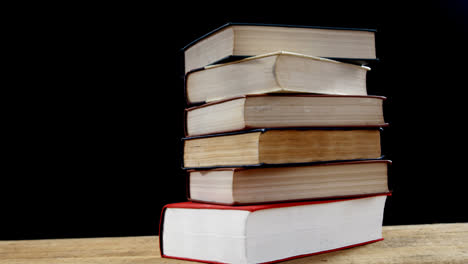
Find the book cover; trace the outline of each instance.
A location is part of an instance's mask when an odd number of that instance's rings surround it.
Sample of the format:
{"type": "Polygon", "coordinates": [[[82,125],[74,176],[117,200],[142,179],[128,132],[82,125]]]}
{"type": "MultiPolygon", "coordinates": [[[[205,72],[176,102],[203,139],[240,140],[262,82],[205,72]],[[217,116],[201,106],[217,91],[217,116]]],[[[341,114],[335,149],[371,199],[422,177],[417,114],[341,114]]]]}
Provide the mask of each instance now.
{"type": "Polygon", "coordinates": [[[360,28],[338,27],[331,27],[315,26],[301,25],[279,24],[257,23],[249,23],[233,22],[229,22],[225,24],[194,40],[182,48],[181,51],[185,51],[186,50],[195,44],[206,38],[223,29],[230,26],[258,26],[275,27],[279,27],[302,28],[313,28],[317,29],[336,30],[343,30],[360,31],[377,32],[377,29],[365,28],[360,28]]]}
{"type": "MultiPolygon", "coordinates": [[[[357,197],[369,195],[375,195],[389,192],[387,174],[392,161],[381,159],[362,160],[327,162],[322,163],[316,162],[297,164],[266,164],[254,167],[250,166],[243,167],[203,169],[191,169],[186,171],[186,200],[200,203],[227,205],[256,205],[260,204],[332,199],[357,197]],[[191,173],[199,173],[206,185],[211,179],[217,184],[209,187],[214,189],[201,190],[204,195],[200,197],[209,197],[204,200],[192,198],[190,184],[191,173]],[[277,192],[282,193],[284,198],[284,191],[279,187],[287,185],[292,196],[301,197],[296,199],[279,199],[271,193],[277,192]],[[208,175],[218,172],[232,174],[228,180],[232,185],[229,189],[231,191],[226,191],[226,186],[220,185],[225,177],[219,175],[213,176],[208,175]],[[337,188],[333,195],[321,195],[315,191],[318,187],[322,193],[326,189],[333,189],[330,185],[341,182],[345,183],[337,188]],[[206,195],[207,191],[212,191],[226,193],[223,197],[232,197],[232,201],[226,202],[216,193],[213,198],[206,195]],[[249,190],[247,194],[233,191],[236,185],[249,190]],[[315,183],[307,178],[319,178],[321,183],[315,183]],[[332,180],[326,181],[326,175],[333,174],[332,180]],[[301,175],[297,180],[291,173],[301,175]],[[234,176],[238,173],[244,173],[244,176],[234,176]],[[296,186],[301,190],[290,190],[296,186]],[[287,182],[279,185],[278,180],[287,182]],[[251,198],[258,194],[260,199],[251,198]],[[241,197],[244,201],[250,198],[250,202],[242,202],[241,197]],[[345,185],[349,185],[347,190],[343,189],[345,185]],[[241,181],[233,177],[242,177],[241,181]],[[336,168],[344,168],[337,172],[336,168]],[[253,192],[255,188],[260,191],[253,192]],[[359,166],[359,170],[353,169],[359,166]],[[246,176],[247,173],[254,176],[246,176]],[[265,187],[268,191],[262,191],[265,187]],[[306,179],[302,178],[307,174],[306,179]]],[[[197,185],[204,184],[198,181],[197,185]]]]}
{"type": "Polygon", "coordinates": [[[252,94],[277,93],[297,93],[351,95],[367,95],[366,84],[366,75],[370,68],[365,66],[351,64],[300,53],[280,50],[267,53],[263,53],[240,60],[221,64],[207,66],[188,72],[184,79],[184,93],[187,104],[195,105],[240,96],[252,94]]]}
{"type": "MultiPolygon", "coordinates": [[[[256,167],[268,165],[285,165],[289,166],[314,163],[318,164],[330,162],[339,162],[357,160],[361,160],[382,159],[380,146],[382,127],[376,126],[374,127],[344,127],[332,128],[326,127],[306,128],[302,127],[294,128],[267,128],[246,130],[206,135],[186,137],[181,139],[184,143],[184,158],[182,168],[186,170],[191,169],[208,169],[232,167],[256,167]],[[298,148],[308,148],[309,152],[306,156],[302,156],[300,152],[292,153],[298,158],[293,161],[284,161],[272,160],[266,161],[250,162],[250,157],[245,157],[246,161],[242,160],[235,163],[228,163],[229,157],[225,157],[218,153],[217,156],[225,160],[219,163],[207,165],[199,160],[199,155],[209,154],[206,148],[200,148],[199,144],[192,145],[187,145],[187,142],[202,139],[213,139],[218,142],[208,143],[223,150],[223,147],[217,143],[223,142],[223,146],[227,146],[241,151],[249,151],[253,148],[259,149],[259,145],[252,144],[255,140],[259,142],[260,138],[250,140],[246,138],[242,144],[246,143],[249,147],[245,146],[241,148],[233,142],[223,141],[232,139],[237,136],[244,135],[248,137],[254,134],[262,135],[271,132],[272,136],[277,133],[287,133],[289,132],[301,134],[303,139],[308,142],[299,142],[297,138],[293,136],[298,148]],[[318,151],[321,147],[325,147],[325,149],[332,150],[331,145],[338,147],[352,148],[352,145],[359,145],[366,154],[362,155],[340,155],[340,158],[311,160],[311,153],[318,151]],[[330,139],[325,139],[326,146],[319,143],[321,137],[318,137],[314,144],[308,141],[312,138],[304,133],[313,133],[315,131],[330,139]],[[352,142],[348,140],[352,133],[356,133],[363,134],[356,137],[352,144],[339,144],[338,141],[352,142]],[[196,155],[191,162],[187,162],[187,156],[192,154],[196,155]],[[332,134],[343,133],[344,137],[332,134]],[[363,146],[365,141],[369,143],[367,147],[363,146]],[[363,142],[356,142],[360,138],[363,142]],[[301,158],[308,158],[306,160],[301,158]]],[[[281,144],[281,146],[272,146],[268,149],[272,151],[279,151],[276,157],[286,154],[286,150],[290,144],[292,139],[274,140],[272,137],[269,141],[275,144],[281,144]]],[[[213,156],[206,161],[212,162],[213,156]]],[[[236,152],[232,152],[231,155],[236,155],[236,152]]],[[[258,151],[257,156],[262,155],[258,151]]]]}
{"type": "Polygon", "coordinates": [[[256,94],[239,96],[186,108],[184,112],[184,131],[185,137],[214,134],[261,128],[316,127],[360,127],[364,128],[375,127],[384,127],[388,126],[383,117],[383,104],[386,98],[381,96],[361,95],[332,95],[277,93],[269,94],[256,94]],[[212,111],[209,109],[217,109],[212,111]]]}
{"type": "MultiPolygon", "coordinates": [[[[185,67],[185,72],[189,72],[198,68],[215,63],[223,63],[240,59],[259,54],[258,52],[248,52],[240,50],[234,53],[235,48],[228,48],[232,45],[237,45],[234,40],[240,37],[237,33],[235,37],[223,34],[232,29],[238,29],[242,31],[254,28],[262,32],[273,30],[284,32],[287,31],[315,32],[325,33],[330,32],[334,32],[342,36],[337,38],[332,34],[330,37],[334,39],[326,44],[319,47],[313,46],[318,43],[313,38],[307,41],[309,47],[303,50],[304,43],[294,47],[288,44],[284,45],[276,45],[275,48],[270,47],[267,52],[271,52],[275,50],[285,50],[295,52],[308,51],[307,54],[338,60],[359,65],[365,65],[378,60],[375,54],[375,40],[376,30],[364,28],[327,27],[300,25],[272,24],[250,23],[228,23],[194,40],[184,47],[181,51],[185,67]],[[204,58],[200,61],[194,62],[192,58],[199,57],[186,56],[195,49],[199,49],[200,43],[211,41],[217,35],[223,35],[216,40],[230,40],[214,45],[218,51],[214,51],[211,47],[209,50],[204,49],[194,52],[198,54],[205,54],[213,51],[215,55],[204,58]],[[357,53],[355,47],[364,47],[360,44],[356,45],[352,49],[345,51],[341,48],[335,48],[330,52],[321,52],[330,48],[330,43],[333,45],[345,45],[341,47],[346,47],[357,40],[354,38],[349,38],[350,32],[354,35],[362,36],[364,41],[364,46],[369,45],[369,49],[359,49],[357,53]],[[224,52],[217,52],[222,48],[224,52]]],[[[284,36],[288,41],[294,38],[284,36]]],[[[273,40],[278,40],[278,36],[270,39],[273,40]]],[[[261,44],[263,50],[267,45],[261,44]]],[[[300,36],[297,40],[304,40],[300,36]]],[[[258,34],[255,34],[257,40],[258,34]]],[[[271,44],[270,40],[267,44],[271,44]]],[[[323,39],[321,35],[320,39],[323,39]]],[[[210,44],[210,47],[214,46],[210,44]]]]}
{"type": "Polygon", "coordinates": [[[385,199],[390,193],[379,194],[343,199],[282,203],[242,206],[228,206],[187,202],[166,205],[161,211],[160,234],[160,250],[162,257],[197,261],[209,263],[272,263],[307,256],[329,252],[383,240],[381,232],[385,199]],[[184,242],[184,247],[178,242],[181,238],[184,242]],[[214,221],[220,226],[208,223],[214,221]],[[236,234],[243,234],[248,233],[240,237],[236,234]],[[343,231],[337,233],[336,228],[343,231]]]}

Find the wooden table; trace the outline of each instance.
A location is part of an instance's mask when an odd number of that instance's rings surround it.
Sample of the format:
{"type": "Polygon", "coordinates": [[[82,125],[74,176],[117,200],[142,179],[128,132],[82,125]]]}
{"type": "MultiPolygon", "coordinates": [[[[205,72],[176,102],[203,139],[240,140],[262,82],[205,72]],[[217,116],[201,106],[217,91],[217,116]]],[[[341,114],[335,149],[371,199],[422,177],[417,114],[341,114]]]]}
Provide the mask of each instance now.
{"type": "MultiPolygon", "coordinates": [[[[386,226],[383,231],[384,241],[344,250],[302,258],[284,262],[289,264],[318,263],[387,263],[468,263],[468,223],[451,224],[416,225],[408,226],[386,226]]],[[[58,263],[91,264],[121,264],[126,263],[130,264],[165,263],[197,263],[192,262],[161,258],[159,248],[157,236],[144,236],[142,237],[98,238],[68,239],[8,241],[0,241],[0,264],[35,263],[52,264],[58,263]]]]}

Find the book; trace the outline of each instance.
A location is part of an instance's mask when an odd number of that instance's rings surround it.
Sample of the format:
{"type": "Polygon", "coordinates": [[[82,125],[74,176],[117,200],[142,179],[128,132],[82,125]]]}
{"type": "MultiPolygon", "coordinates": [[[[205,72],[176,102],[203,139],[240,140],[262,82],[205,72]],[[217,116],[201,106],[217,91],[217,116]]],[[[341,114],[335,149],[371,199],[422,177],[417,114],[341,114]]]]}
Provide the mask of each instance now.
{"type": "Polygon", "coordinates": [[[283,94],[264,94],[262,95],[248,95],[210,103],[186,109],[185,128],[185,136],[192,136],[227,132],[257,128],[292,127],[345,127],[386,126],[383,114],[383,102],[386,97],[376,96],[351,96],[329,95],[283,94]]]}
{"type": "Polygon", "coordinates": [[[301,26],[287,25],[238,23],[228,23],[190,43],[183,48],[185,64],[185,72],[220,61],[237,57],[255,56],[260,54],[283,50],[321,57],[334,58],[340,58],[361,63],[366,60],[376,60],[375,37],[375,29],[352,28],[301,26]]]}
{"type": "Polygon", "coordinates": [[[229,23],[184,47],[185,71],[185,97],[187,104],[193,106],[185,110],[185,137],[183,141],[183,169],[187,170],[187,202],[165,205],[162,211],[159,229],[160,251],[163,257],[212,263],[270,263],[357,246],[382,240],[382,224],[385,201],[389,193],[387,175],[390,162],[381,156],[381,130],[386,124],[383,117],[383,97],[367,95],[366,76],[370,68],[362,65],[367,61],[375,59],[375,30],[364,29],[325,28],[282,25],[229,23]]]}
{"type": "Polygon", "coordinates": [[[228,63],[207,66],[187,74],[185,80],[186,99],[189,104],[210,102],[248,94],[273,93],[304,93],[327,94],[356,95],[367,95],[366,84],[366,75],[369,67],[356,65],[302,54],[283,51],[272,52],[228,63]]]}
{"type": "Polygon", "coordinates": [[[184,153],[183,160],[185,168],[197,168],[253,166],[267,164],[300,163],[326,161],[365,159],[376,159],[381,157],[380,142],[380,130],[376,128],[359,129],[355,128],[323,129],[313,129],[292,128],[288,129],[258,129],[236,132],[184,138],[184,153]]]}
{"type": "Polygon", "coordinates": [[[227,206],[187,202],[166,205],[162,211],[160,226],[160,252],[163,257],[213,263],[270,263],[347,248],[383,240],[382,235],[382,229],[383,211],[387,194],[348,199],[312,201],[245,206],[227,206]]]}
{"type": "Polygon", "coordinates": [[[332,198],[358,196],[388,192],[387,172],[390,161],[386,160],[369,160],[365,161],[356,161],[327,163],[314,165],[249,168],[227,168],[207,170],[189,170],[187,181],[188,191],[187,195],[189,200],[200,202],[233,205],[252,204],[332,198]]]}

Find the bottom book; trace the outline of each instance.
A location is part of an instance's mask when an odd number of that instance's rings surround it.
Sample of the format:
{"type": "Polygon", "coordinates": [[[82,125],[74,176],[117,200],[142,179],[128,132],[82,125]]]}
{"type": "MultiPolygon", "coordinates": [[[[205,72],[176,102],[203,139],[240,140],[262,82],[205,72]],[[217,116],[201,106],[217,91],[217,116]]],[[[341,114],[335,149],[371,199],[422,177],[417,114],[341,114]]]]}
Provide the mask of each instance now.
{"type": "Polygon", "coordinates": [[[163,257],[213,263],[270,263],[342,249],[383,240],[382,235],[383,212],[386,198],[390,193],[378,195],[336,200],[324,200],[301,202],[268,204],[245,206],[228,206],[188,202],[170,204],[163,207],[160,226],[160,250],[163,257]]]}

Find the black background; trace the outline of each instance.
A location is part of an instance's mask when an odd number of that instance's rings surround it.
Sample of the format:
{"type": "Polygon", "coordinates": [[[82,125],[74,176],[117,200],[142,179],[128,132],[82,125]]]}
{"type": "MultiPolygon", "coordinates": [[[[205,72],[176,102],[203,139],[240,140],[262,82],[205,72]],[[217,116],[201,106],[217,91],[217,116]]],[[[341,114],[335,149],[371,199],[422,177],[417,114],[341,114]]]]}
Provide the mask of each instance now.
{"type": "Polygon", "coordinates": [[[368,93],[388,97],[384,107],[385,120],[391,125],[383,133],[383,152],[393,163],[389,176],[393,196],[388,199],[384,220],[385,225],[461,222],[468,222],[466,206],[465,136],[466,72],[468,21],[467,4],[460,0],[406,4],[358,1],[317,3],[289,1],[284,3],[233,2],[211,5],[196,3],[162,3],[152,6],[94,6],[21,6],[6,26],[11,30],[10,49],[4,50],[11,58],[5,73],[4,119],[3,156],[0,239],[23,239],[112,236],[157,235],[160,210],[165,203],[185,201],[184,173],[181,169],[184,103],[180,49],[191,41],[229,21],[302,25],[377,28],[376,48],[380,60],[368,74],[368,93]]]}

